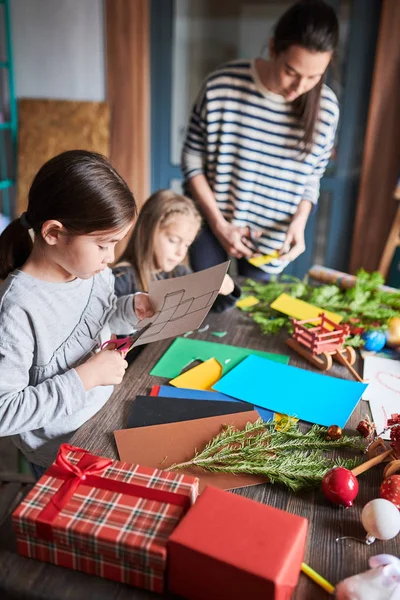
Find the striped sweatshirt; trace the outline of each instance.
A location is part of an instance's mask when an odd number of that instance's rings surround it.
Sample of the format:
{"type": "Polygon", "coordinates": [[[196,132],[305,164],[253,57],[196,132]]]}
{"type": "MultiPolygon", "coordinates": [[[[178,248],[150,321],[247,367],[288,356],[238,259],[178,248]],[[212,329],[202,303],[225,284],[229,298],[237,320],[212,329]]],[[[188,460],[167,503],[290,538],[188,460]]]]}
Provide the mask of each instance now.
{"type": "MultiPolygon", "coordinates": [[[[228,221],[238,225],[262,230],[259,246],[260,253],[267,254],[282,247],[289,224],[301,200],[306,199],[315,205],[318,201],[320,180],[327,166],[334,142],[339,115],[338,100],[329,86],[323,85],[319,115],[314,142],[311,152],[302,156],[299,147],[303,132],[293,111],[291,103],[283,97],[267,90],[260,80],[253,61],[241,60],[229,63],[215,70],[204,82],[191,114],[182,155],[182,167],[185,183],[198,174],[205,174],[221,212],[228,221]]],[[[269,273],[280,273],[287,263],[276,260],[261,268],[269,273]]]]}

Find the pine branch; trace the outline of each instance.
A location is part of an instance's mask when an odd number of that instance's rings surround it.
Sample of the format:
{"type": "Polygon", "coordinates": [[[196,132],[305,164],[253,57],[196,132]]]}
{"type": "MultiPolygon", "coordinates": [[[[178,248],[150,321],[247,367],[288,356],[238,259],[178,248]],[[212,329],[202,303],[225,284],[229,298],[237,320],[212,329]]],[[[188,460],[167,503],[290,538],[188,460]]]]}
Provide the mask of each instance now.
{"type": "Polygon", "coordinates": [[[338,441],[326,441],[326,428],[315,425],[305,434],[301,433],[297,425],[293,425],[286,431],[276,431],[274,422],[264,422],[260,419],[254,423],[247,423],[243,430],[238,430],[231,426],[224,427],[220,434],[210,440],[202,451],[196,451],[194,457],[188,461],[173,465],[166,470],[183,469],[189,467],[197,467],[210,472],[220,472],[236,474],[248,474],[266,476],[272,483],[281,482],[294,491],[318,484],[326,472],[339,464],[353,469],[361,461],[356,459],[345,460],[337,459],[332,461],[324,456],[323,451],[335,450],[346,447],[355,450],[363,450],[364,446],[359,437],[344,436],[338,441]]]}

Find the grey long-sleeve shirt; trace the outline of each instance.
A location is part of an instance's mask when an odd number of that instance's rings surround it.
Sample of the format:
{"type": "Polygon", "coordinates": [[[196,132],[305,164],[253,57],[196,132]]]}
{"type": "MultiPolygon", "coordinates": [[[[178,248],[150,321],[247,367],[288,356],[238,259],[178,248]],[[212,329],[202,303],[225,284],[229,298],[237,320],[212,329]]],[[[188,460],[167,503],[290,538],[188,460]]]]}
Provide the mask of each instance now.
{"type": "Polygon", "coordinates": [[[72,433],[98,411],[107,401],[113,390],[113,386],[98,386],[86,392],[74,367],[87,360],[112,333],[119,334],[131,329],[138,321],[133,309],[133,295],[125,296],[117,299],[114,293],[114,278],[109,268],[87,280],[76,279],[66,283],[57,283],[41,281],[18,270],[9,275],[0,288],[0,436],[12,436],[12,440],[30,462],[47,467],[54,459],[60,444],[69,440],[72,433]]]}

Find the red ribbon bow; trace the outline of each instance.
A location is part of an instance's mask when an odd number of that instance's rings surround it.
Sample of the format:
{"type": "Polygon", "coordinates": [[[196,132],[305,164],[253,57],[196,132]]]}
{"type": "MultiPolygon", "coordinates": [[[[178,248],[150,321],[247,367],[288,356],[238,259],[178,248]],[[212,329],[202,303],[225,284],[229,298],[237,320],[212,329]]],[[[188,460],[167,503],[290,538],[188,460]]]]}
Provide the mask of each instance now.
{"type": "Polygon", "coordinates": [[[36,531],[38,536],[51,541],[53,537],[52,525],[60,512],[67,504],[81,484],[100,489],[170,504],[180,506],[187,510],[190,505],[190,497],[183,494],[161,490],[131,483],[100,477],[99,475],[112,464],[112,460],[90,454],[86,450],[63,443],[60,448],[55,461],[47,471],[45,475],[65,480],[64,482],[38,516],[36,523],[36,531]],[[83,456],[76,465],[68,461],[67,454],[72,451],[83,452],[83,456]]]}

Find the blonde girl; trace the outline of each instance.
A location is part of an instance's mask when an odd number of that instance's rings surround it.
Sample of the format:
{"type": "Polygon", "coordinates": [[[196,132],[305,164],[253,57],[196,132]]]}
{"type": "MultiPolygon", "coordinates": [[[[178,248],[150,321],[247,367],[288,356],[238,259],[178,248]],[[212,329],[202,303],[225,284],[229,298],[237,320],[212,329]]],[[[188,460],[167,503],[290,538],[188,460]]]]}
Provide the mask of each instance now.
{"type": "MultiPolygon", "coordinates": [[[[160,190],[155,193],[146,201],[141,210],[128,245],[122,257],[113,270],[115,277],[115,291],[118,296],[123,296],[140,291],[148,291],[149,282],[153,279],[163,279],[182,276],[191,272],[190,268],[183,263],[185,259],[189,248],[194,241],[201,227],[201,217],[192,200],[171,190],[160,190]]],[[[219,312],[234,305],[240,295],[240,289],[233,281],[227,274],[213,308],[219,312]]]]}

